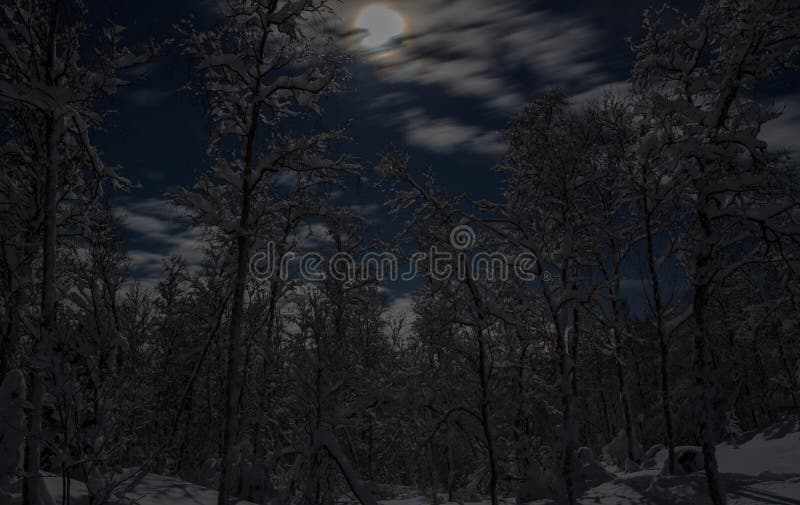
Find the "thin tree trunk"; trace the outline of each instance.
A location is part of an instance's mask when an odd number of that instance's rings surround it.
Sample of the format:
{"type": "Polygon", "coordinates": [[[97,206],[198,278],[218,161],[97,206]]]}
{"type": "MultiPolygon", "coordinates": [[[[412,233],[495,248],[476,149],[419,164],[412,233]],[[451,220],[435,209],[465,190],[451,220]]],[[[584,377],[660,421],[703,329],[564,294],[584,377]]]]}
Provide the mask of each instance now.
{"type": "Polygon", "coordinates": [[[47,344],[55,333],[55,307],[57,216],[58,158],[58,144],[56,119],[51,117],[48,122],[45,185],[45,195],[43,253],[41,296],[41,331],[38,339],[34,341],[29,376],[30,387],[28,400],[31,406],[31,412],[28,418],[28,435],[25,447],[25,454],[23,488],[23,505],[39,505],[41,501],[38,479],[40,471],[40,458],[42,427],[42,411],[44,391],[44,381],[42,363],[47,344]]]}
{"type": "Polygon", "coordinates": [[[643,385],[642,380],[641,366],[639,361],[636,357],[636,352],[634,351],[633,361],[635,365],[636,379],[637,390],[641,406],[641,415],[637,416],[637,423],[639,427],[639,433],[640,437],[639,442],[643,449],[647,448],[648,446],[646,439],[644,425],[644,415],[648,409],[648,404],[643,385]]]}
{"type": "MultiPolygon", "coordinates": [[[[57,197],[59,161],[58,154],[59,134],[58,117],[53,114],[47,118],[45,165],[45,185],[43,254],[41,296],[41,333],[38,340],[34,341],[30,371],[29,401],[31,408],[28,418],[28,435],[26,440],[22,500],[23,505],[40,505],[41,501],[39,476],[42,429],[42,411],[44,392],[44,379],[41,362],[48,343],[55,333],[57,214],[57,197]]],[[[53,84],[56,55],[56,38],[62,1],[57,0],[52,7],[47,43],[47,53],[46,70],[48,83],[53,84]]]]}
{"type": "MultiPolygon", "coordinates": [[[[270,284],[270,298],[265,326],[266,332],[263,348],[262,380],[264,385],[268,385],[269,369],[275,362],[275,357],[273,351],[277,346],[274,342],[275,336],[277,313],[277,303],[281,290],[281,284],[279,280],[273,279],[270,284]]],[[[259,403],[256,422],[253,435],[254,461],[256,468],[264,469],[263,462],[266,458],[266,447],[262,440],[262,434],[265,430],[267,417],[266,412],[268,401],[266,389],[259,392],[259,403]]],[[[259,489],[259,496],[250,495],[250,502],[263,497],[264,489],[259,489]]],[[[290,224],[288,220],[284,232],[284,241],[288,235],[290,230],[290,224]]],[[[259,475],[259,479],[263,478],[263,475],[259,475]]]]}
{"type": "MultiPolygon", "coordinates": [[[[694,362],[696,377],[697,416],[709,496],[714,505],[725,505],[726,497],[719,478],[715,449],[712,408],[712,394],[709,364],[709,334],[706,318],[706,313],[708,302],[708,288],[705,277],[712,261],[709,240],[711,236],[711,227],[707,215],[698,208],[698,222],[701,234],[695,258],[695,281],[693,301],[693,307],[696,326],[694,347],[695,351],[694,362]]],[[[705,202],[705,196],[701,193],[698,202],[705,202]]]]}
{"type": "MultiPolygon", "coordinates": [[[[573,309],[573,321],[572,332],[570,333],[569,352],[573,363],[572,376],[572,393],[574,398],[578,398],[579,394],[577,369],[580,333],[580,313],[578,309],[573,309]]],[[[576,292],[578,288],[576,279],[573,279],[572,289],[576,292]]],[[[577,271],[572,274],[577,278],[577,271]]]]}
{"type": "MultiPolygon", "coordinates": [[[[573,401],[571,393],[571,386],[568,384],[562,384],[562,409],[563,407],[562,419],[564,435],[564,450],[563,473],[566,487],[568,502],[571,505],[575,505],[576,500],[573,476],[574,466],[572,422],[572,405],[573,401]]],[[[562,377],[562,381],[566,381],[567,377],[562,377]]],[[[569,357],[564,357],[565,362],[569,357]]]]}
{"type": "Polygon", "coordinates": [[[487,455],[489,460],[490,480],[490,496],[492,505],[499,505],[499,500],[497,488],[498,482],[497,452],[495,446],[494,427],[491,414],[489,383],[490,379],[489,360],[489,351],[485,338],[484,329],[486,325],[483,301],[480,295],[479,290],[472,281],[471,272],[467,272],[466,285],[471,295],[478,319],[478,328],[476,334],[479,356],[479,374],[481,401],[480,410],[482,426],[487,447],[487,455]]]}
{"type": "MultiPolygon", "coordinates": [[[[250,238],[248,234],[250,226],[251,198],[250,177],[253,169],[255,146],[262,104],[257,101],[251,107],[245,147],[242,187],[241,211],[237,243],[238,256],[232,305],[225,392],[224,425],[222,456],[222,464],[218,497],[218,505],[227,505],[229,497],[228,481],[231,471],[233,444],[237,437],[238,423],[238,397],[241,386],[240,354],[244,298],[247,278],[249,272],[250,238]]],[[[259,61],[263,60],[266,50],[268,31],[261,33],[259,48],[259,61]]],[[[261,77],[255,83],[254,95],[258,96],[261,89],[261,77]]]]}
{"type": "Polygon", "coordinates": [[[669,349],[665,339],[661,336],[661,332],[659,329],[660,375],[660,381],[662,405],[662,409],[665,425],[665,440],[668,451],[668,466],[670,475],[674,474],[675,470],[675,450],[674,431],[672,422],[671,403],[671,398],[668,363],[669,359],[669,349]]]}
{"type": "Polygon", "coordinates": [[[595,367],[593,368],[597,371],[596,381],[599,391],[601,409],[604,431],[604,444],[609,440],[614,438],[614,430],[611,424],[608,408],[608,404],[605,393],[603,383],[604,376],[602,368],[602,358],[596,347],[594,350],[595,367]]]}
{"type": "Polygon", "coordinates": [[[367,417],[368,427],[367,433],[368,437],[367,456],[367,477],[370,482],[373,482],[375,478],[374,471],[374,463],[373,459],[374,445],[373,420],[369,414],[367,417]]]}
{"type": "Polygon", "coordinates": [[[664,418],[665,440],[668,452],[668,467],[670,476],[675,473],[675,444],[673,431],[670,384],[669,379],[669,346],[664,326],[664,309],[661,295],[660,278],[657,271],[653,235],[653,229],[650,210],[647,208],[646,197],[643,202],[645,217],[648,268],[650,273],[656,322],[656,327],[658,339],[662,413],[664,418]]]}
{"type": "MultiPolygon", "coordinates": [[[[250,222],[251,200],[249,181],[252,172],[253,156],[261,108],[259,104],[254,104],[251,111],[250,124],[246,141],[245,164],[243,172],[241,210],[237,243],[237,265],[232,302],[225,389],[224,424],[221,471],[218,495],[218,505],[227,505],[229,498],[229,481],[232,471],[233,445],[237,437],[239,392],[241,388],[241,341],[245,291],[249,269],[250,251],[250,238],[248,234],[250,222]]],[[[263,34],[261,44],[263,53],[266,40],[266,34],[263,34]]]]}
{"type": "Polygon", "coordinates": [[[573,416],[572,410],[573,406],[573,386],[571,378],[574,366],[569,356],[566,339],[567,335],[559,328],[566,328],[562,317],[562,322],[557,329],[557,346],[559,358],[562,413],[563,453],[562,471],[569,505],[576,505],[575,485],[573,475],[574,469],[574,439],[573,416]]]}
{"type": "Polygon", "coordinates": [[[428,473],[428,488],[427,492],[431,494],[429,495],[432,505],[438,505],[437,483],[434,460],[433,442],[430,439],[426,445],[428,473]]]}
{"type": "Polygon", "coordinates": [[[455,460],[453,452],[452,427],[448,418],[446,428],[446,434],[447,478],[447,484],[448,502],[453,502],[456,500],[455,491],[455,460]]]}
{"type": "Polygon", "coordinates": [[[23,505],[41,505],[39,481],[41,428],[42,422],[42,407],[44,388],[41,370],[32,368],[29,377],[31,384],[28,400],[31,404],[30,414],[28,418],[28,435],[26,439],[23,486],[22,492],[23,505]]]}
{"type": "MultiPolygon", "coordinates": [[[[618,391],[623,412],[624,426],[626,437],[626,455],[631,462],[636,462],[634,450],[634,446],[631,410],[626,387],[624,373],[624,369],[618,356],[615,356],[615,365],[618,383],[618,391]]],[[[624,469],[626,471],[628,470],[626,465],[624,469]]]]}
{"type": "MultiPolygon", "coordinates": [[[[231,324],[229,333],[228,352],[225,387],[224,422],[222,457],[218,498],[218,505],[227,505],[229,500],[229,488],[232,471],[233,445],[235,441],[238,427],[238,400],[241,378],[240,362],[241,358],[241,348],[240,344],[242,329],[244,294],[248,271],[249,249],[249,238],[241,231],[238,240],[238,250],[237,267],[232,304],[231,324]]],[[[243,201],[242,224],[246,223],[249,219],[249,195],[245,195],[243,201]]]]}
{"type": "Polygon", "coordinates": [[[695,292],[694,306],[697,329],[695,336],[695,356],[697,407],[698,412],[699,430],[709,494],[714,505],[723,505],[727,502],[719,479],[715,449],[713,428],[711,389],[709,373],[708,352],[708,334],[704,314],[706,299],[706,287],[698,286],[695,292]]]}
{"type": "Polygon", "coordinates": [[[489,371],[487,350],[483,335],[478,335],[481,398],[481,418],[483,430],[487,445],[487,454],[489,459],[490,471],[490,496],[492,505],[498,505],[499,501],[497,489],[498,479],[497,457],[494,442],[494,435],[489,403],[489,371]]]}

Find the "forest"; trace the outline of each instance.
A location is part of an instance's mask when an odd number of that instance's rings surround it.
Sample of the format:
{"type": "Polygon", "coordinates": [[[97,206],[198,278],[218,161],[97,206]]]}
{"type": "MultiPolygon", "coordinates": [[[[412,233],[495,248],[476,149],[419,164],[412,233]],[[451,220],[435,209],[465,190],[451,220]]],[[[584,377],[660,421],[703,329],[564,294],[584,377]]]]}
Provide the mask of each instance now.
{"type": "Polygon", "coordinates": [[[2,0],[0,24],[0,505],[141,504],[133,488],[150,475],[214,490],[208,504],[317,505],[408,503],[711,504],[800,503],[800,175],[792,150],[765,140],[764,129],[784,113],[767,92],[774,83],[794,78],[800,62],[800,4],[792,0],[706,0],[689,14],[665,5],[643,11],[640,36],[631,39],[627,85],[578,104],[562,86],[539,90],[505,121],[502,158],[491,168],[500,189],[491,200],[451,190],[439,177],[446,168],[421,164],[395,139],[386,139],[370,160],[353,153],[349,127],[361,117],[330,117],[328,103],[351,88],[353,53],[342,42],[333,0],[226,0],[213,24],[184,19],[163,40],[131,40],[123,26],[92,16],[93,3],[80,0],[2,0]],[[123,166],[107,163],[94,135],[109,127],[110,97],[140,83],[125,72],[161,58],[170,51],[192,62],[183,94],[206,111],[207,144],[193,184],[163,189],[163,198],[199,237],[196,263],[177,255],[160,256],[160,279],[149,285],[138,280],[118,203],[141,190],[123,166]],[[726,458],[770,426],[782,426],[795,451],[787,456],[793,475],[760,474],[762,481],[794,483],[793,496],[737,502],[742,476],[725,469],[726,458]],[[392,222],[390,234],[339,196],[366,186],[379,191],[392,222]],[[395,284],[397,264],[415,265],[407,312],[390,311],[395,284]],[[644,482],[639,501],[604,494],[600,485],[644,482]],[[664,491],[687,481],[696,487],[689,498],[664,491]],[[453,261],[446,265],[417,260],[429,250],[453,261]]]}

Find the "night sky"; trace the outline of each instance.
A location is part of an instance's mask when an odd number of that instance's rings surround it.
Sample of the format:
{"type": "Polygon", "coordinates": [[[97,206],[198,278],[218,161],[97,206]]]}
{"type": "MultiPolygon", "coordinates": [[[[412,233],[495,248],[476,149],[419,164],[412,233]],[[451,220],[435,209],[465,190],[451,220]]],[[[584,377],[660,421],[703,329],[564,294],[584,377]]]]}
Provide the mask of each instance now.
{"type": "MultiPolygon", "coordinates": [[[[325,101],[323,125],[334,126],[350,122],[349,133],[354,140],[346,147],[368,168],[374,166],[378,153],[392,145],[410,152],[413,167],[432,168],[439,182],[453,194],[466,193],[475,198],[496,198],[500,191],[499,176],[492,170],[503,154],[501,131],[512,113],[549,86],[561,86],[573,95],[576,106],[606,90],[623,87],[634,59],[625,38],[641,36],[641,14],[651,1],[614,2],[497,0],[458,0],[390,1],[346,0],[337,7],[344,47],[363,49],[363,34],[351,33],[360,12],[376,3],[390,8],[403,17],[406,30],[389,51],[371,55],[352,50],[350,92],[325,101]]],[[[175,46],[167,47],[159,58],[127,75],[132,83],[113,98],[106,131],[95,135],[108,164],[121,164],[124,174],[142,187],[115,200],[124,219],[135,278],[148,285],[158,280],[163,256],[181,253],[192,264],[201,256],[194,246],[198,233],[187,228],[163,198],[164,192],[177,185],[191,186],[209,163],[203,156],[207,133],[207,116],[202,99],[181,90],[192,76],[192,63],[175,46]]],[[[109,19],[128,28],[126,41],[131,43],[175,37],[174,24],[192,15],[200,28],[214,23],[215,0],[122,1],[88,3],[92,18],[109,19]]],[[[767,97],[788,105],[787,113],[765,132],[769,140],[791,149],[798,143],[794,136],[800,119],[796,81],[786,81],[769,88],[767,97]]],[[[343,203],[351,204],[387,235],[398,227],[380,206],[386,196],[368,185],[352,189],[341,197],[343,203]]],[[[697,2],[677,2],[676,6],[694,14],[697,2]]],[[[396,293],[400,304],[404,293],[396,293]]]]}

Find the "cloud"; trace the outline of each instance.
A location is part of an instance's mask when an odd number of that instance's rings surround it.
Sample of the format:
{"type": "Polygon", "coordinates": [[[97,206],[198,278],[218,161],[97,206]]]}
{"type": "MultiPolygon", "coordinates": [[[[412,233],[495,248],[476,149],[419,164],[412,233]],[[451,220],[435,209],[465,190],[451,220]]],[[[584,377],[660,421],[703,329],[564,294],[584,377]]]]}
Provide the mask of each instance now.
{"type": "Polygon", "coordinates": [[[130,213],[124,215],[124,224],[127,229],[142,234],[146,234],[150,235],[155,234],[159,235],[173,231],[175,225],[156,217],[139,214],[130,213]]]}
{"type": "Polygon", "coordinates": [[[508,21],[508,25],[501,35],[500,43],[507,51],[505,58],[508,62],[523,64],[545,84],[559,84],[591,81],[600,82],[606,79],[606,75],[592,58],[595,54],[599,37],[594,29],[578,20],[554,16],[541,11],[512,17],[508,21]]]}
{"type": "Polygon", "coordinates": [[[783,108],[783,114],[776,119],[767,123],[762,129],[762,138],[768,142],[770,150],[774,151],[785,149],[796,160],[800,154],[800,138],[797,133],[800,132],[800,95],[797,94],[780,97],[776,100],[776,105],[779,109],[783,108]]]}
{"type": "Polygon", "coordinates": [[[474,116],[433,117],[426,110],[414,105],[417,94],[412,87],[396,89],[397,84],[441,90],[448,95],[474,101],[482,108],[503,117],[520,110],[533,90],[522,86],[521,81],[535,81],[540,89],[557,84],[568,89],[584,90],[612,80],[599,62],[598,51],[602,34],[581,18],[538,9],[525,0],[431,0],[424,2],[385,0],[383,4],[399,12],[406,20],[410,30],[383,51],[361,53],[360,38],[364,36],[354,31],[352,22],[363,8],[371,3],[367,0],[350,0],[339,7],[336,14],[347,24],[339,29],[343,44],[376,68],[378,79],[393,85],[393,91],[378,99],[372,106],[386,114],[399,118],[408,144],[444,154],[461,151],[486,157],[497,156],[505,150],[499,132],[476,125],[474,116]],[[531,78],[519,79],[524,74],[531,78]]]}
{"type": "Polygon", "coordinates": [[[630,83],[623,81],[616,81],[614,82],[604,83],[592,88],[574,95],[569,98],[569,100],[573,106],[579,109],[585,107],[594,101],[604,97],[607,94],[617,95],[627,93],[630,89],[630,83]]]}
{"type": "Polygon", "coordinates": [[[158,71],[164,66],[162,60],[152,60],[121,71],[122,75],[127,78],[144,79],[158,71]]]}
{"type": "MultiPolygon", "coordinates": [[[[384,80],[426,86],[440,86],[453,95],[479,99],[488,109],[504,112],[516,110],[524,103],[526,96],[511,76],[522,70],[532,75],[543,86],[555,84],[580,88],[610,80],[596,58],[601,34],[582,19],[531,8],[531,2],[523,0],[432,0],[425,2],[393,1],[384,2],[405,17],[411,31],[384,52],[368,54],[367,59],[381,70],[378,75],[384,80]]],[[[338,13],[345,22],[352,21],[366,4],[367,0],[345,2],[338,13]]],[[[358,50],[359,38],[350,25],[343,30],[345,46],[358,50]]]]}
{"type": "Polygon", "coordinates": [[[477,155],[494,156],[502,153],[505,149],[500,132],[488,132],[478,127],[462,123],[453,118],[431,118],[421,107],[405,111],[401,117],[404,123],[406,140],[409,144],[439,153],[446,154],[452,153],[458,150],[467,151],[477,155]]]}
{"type": "Polygon", "coordinates": [[[376,109],[385,108],[390,108],[410,103],[414,101],[414,97],[409,93],[398,91],[394,91],[386,93],[371,101],[369,106],[376,109]]]}
{"type": "Polygon", "coordinates": [[[132,247],[128,254],[133,266],[132,279],[146,285],[153,285],[162,275],[163,261],[171,256],[180,256],[185,259],[189,268],[193,269],[198,267],[203,257],[202,231],[191,227],[188,218],[167,201],[159,198],[151,198],[133,202],[125,202],[118,207],[116,213],[121,219],[122,225],[130,234],[132,247]]]}
{"type": "MultiPolygon", "coordinates": [[[[414,298],[409,294],[402,294],[395,297],[390,301],[386,310],[383,315],[383,319],[391,326],[399,322],[403,322],[398,333],[401,338],[406,339],[410,338],[414,322],[416,319],[416,315],[414,312],[414,298]]],[[[387,328],[388,332],[393,328],[387,328]]]]}
{"type": "Polygon", "coordinates": [[[349,206],[353,213],[362,217],[372,217],[382,209],[382,206],[379,204],[356,204],[349,206]]]}
{"type": "Polygon", "coordinates": [[[333,243],[333,239],[327,224],[317,222],[303,225],[291,236],[289,242],[296,245],[297,250],[301,251],[310,252],[322,248],[326,245],[333,243]]]}
{"type": "MultiPolygon", "coordinates": [[[[406,63],[415,69],[410,72],[397,72],[390,76],[392,81],[427,86],[441,86],[453,95],[479,99],[489,108],[503,112],[517,109],[525,103],[524,96],[517,90],[517,86],[494,72],[491,61],[461,55],[454,59],[446,59],[431,57],[420,57],[406,63]]],[[[391,71],[396,65],[391,64],[383,69],[391,71]]]]}
{"type": "Polygon", "coordinates": [[[162,171],[150,170],[143,174],[143,177],[149,180],[154,181],[161,181],[166,179],[166,175],[162,171]]]}
{"type": "Polygon", "coordinates": [[[139,107],[153,107],[158,105],[168,99],[173,93],[172,91],[152,88],[146,88],[142,89],[137,89],[128,93],[128,99],[135,105],[139,107]]]}
{"type": "Polygon", "coordinates": [[[297,172],[290,170],[283,170],[274,176],[274,181],[277,186],[285,189],[289,189],[294,188],[297,184],[297,172]]]}

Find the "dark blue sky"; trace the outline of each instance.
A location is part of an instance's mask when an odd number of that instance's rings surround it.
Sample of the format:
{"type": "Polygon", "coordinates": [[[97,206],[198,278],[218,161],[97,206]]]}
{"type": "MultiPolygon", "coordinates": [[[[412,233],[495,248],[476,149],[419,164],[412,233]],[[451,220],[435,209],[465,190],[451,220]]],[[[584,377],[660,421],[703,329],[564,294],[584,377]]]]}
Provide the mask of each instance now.
{"type": "MultiPolygon", "coordinates": [[[[416,164],[434,166],[445,184],[457,191],[476,191],[482,195],[495,194],[495,176],[488,170],[500,156],[490,148],[477,153],[470,149],[439,149],[409,141],[404,129],[413,118],[402,118],[409,111],[422,114],[412,124],[435,123],[441,126],[437,130],[446,140],[448,128],[468,127],[491,133],[501,130],[514,108],[489,108],[480,105],[485,99],[475,94],[470,96],[453,93],[441,75],[430,82],[416,81],[413,74],[398,79],[377,76],[382,65],[361,57],[353,62],[351,92],[326,102],[326,121],[341,122],[352,120],[351,134],[354,139],[350,149],[369,164],[378,152],[391,143],[409,149],[416,164]]],[[[131,78],[131,84],[114,97],[107,132],[99,135],[97,140],[109,162],[122,164],[126,174],[144,186],[133,198],[157,197],[168,187],[177,184],[190,184],[205,167],[202,151],[206,140],[206,112],[200,99],[178,89],[191,77],[191,62],[178,54],[177,48],[171,47],[150,64],[135,71],[145,79],[131,78]]],[[[639,32],[641,12],[648,2],[621,2],[610,9],[595,2],[540,2],[519,1],[507,3],[516,10],[541,16],[542,26],[553,20],[576,32],[562,40],[545,39],[544,43],[561,45],[560,52],[575,52],[574,61],[563,57],[550,68],[543,65],[541,74],[537,74],[535,61],[528,63],[524,54],[510,63],[498,61],[490,77],[502,76],[507,89],[485,90],[486,95],[514,92],[520,100],[530,98],[547,85],[562,84],[577,93],[626,78],[632,58],[623,37],[639,32]],[[576,67],[563,82],[547,73],[566,69],[576,67]],[[578,69],[588,61],[593,67],[578,69]]],[[[109,19],[127,27],[126,40],[133,43],[151,38],[158,40],[174,36],[173,25],[188,16],[195,16],[201,24],[212,21],[213,1],[179,0],[166,2],[146,1],[90,2],[92,18],[109,19]]],[[[466,51],[451,55],[438,46],[429,48],[419,43],[409,56],[433,60],[425,64],[444,63],[443,74],[448,72],[447,64],[464,63],[472,56],[466,51]]],[[[420,6],[439,2],[395,2],[400,13],[420,11],[420,6]]],[[[492,5],[498,3],[490,0],[456,2],[441,3],[464,4],[464,10],[475,4],[492,5]]],[[[454,34],[453,40],[460,36],[461,27],[452,27],[449,19],[442,29],[454,34]]],[[[523,32],[518,43],[525,45],[523,32]]],[[[345,1],[342,9],[355,2],[345,1]]],[[[465,40],[472,36],[464,29],[465,40]]],[[[422,72],[433,73],[429,67],[422,72]]]]}
{"type": "MultiPolygon", "coordinates": [[[[342,21],[341,32],[346,32],[361,9],[377,2],[391,7],[406,18],[408,39],[393,53],[379,57],[356,56],[351,66],[350,92],[325,101],[325,124],[351,123],[349,151],[360,157],[366,167],[373,166],[378,153],[392,145],[409,151],[414,167],[432,167],[439,181],[453,194],[464,192],[475,198],[496,198],[501,185],[492,169],[502,155],[501,131],[510,115],[548,86],[564,86],[578,103],[611,87],[625,86],[633,57],[625,38],[641,36],[641,13],[651,3],[647,0],[619,2],[496,0],[445,0],[391,1],[346,0],[337,8],[342,21]]],[[[131,84],[113,98],[106,131],[95,136],[108,163],[121,165],[125,175],[142,186],[117,200],[127,218],[126,226],[136,277],[151,282],[158,278],[162,255],[180,253],[195,261],[200,257],[193,247],[197,234],[186,230],[162,199],[163,192],[177,185],[191,186],[208,165],[202,154],[206,141],[206,111],[201,99],[179,90],[191,77],[192,65],[173,45],[163,55],[130,76],[131,84]]],[[[127,28],[127,42],[175,37],[173,25],[192,15],[200,26],[213,22],[214,0],[121,0],[111,3],[95,0],[88,4],[93,19],[111,19],[127,28]]],[[[347,193],[342,200],[357,205],[382,231],[396,229],[378,206],[384,197],[368,186],[347,193]]],[[[786,145],[794,143],[797,108],[770,132],[776,140],[786,145]]],[[[778,83],[770,92],[790,105],[797,103],[796,82],[778,83]]],[[[697,3],[684,1],[677,4],[691,12],[697,3]]]]}

